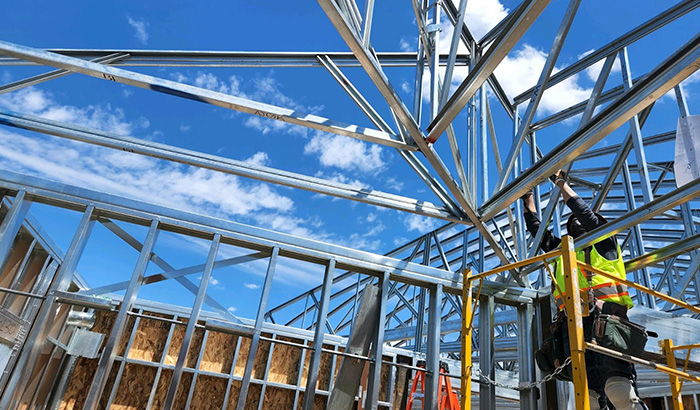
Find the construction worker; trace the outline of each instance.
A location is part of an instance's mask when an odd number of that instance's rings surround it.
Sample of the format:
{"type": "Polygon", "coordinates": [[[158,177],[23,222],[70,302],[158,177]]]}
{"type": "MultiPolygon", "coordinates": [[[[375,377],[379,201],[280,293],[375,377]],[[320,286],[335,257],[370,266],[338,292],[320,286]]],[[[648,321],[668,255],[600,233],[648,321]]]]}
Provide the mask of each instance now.
{"type": "MultiPolygon", "coordinates": [[[[612,404],[616,410],[643,410],[648,408],[638,397],[636,385],[636,372],[633,364],[587,350],[585,354],[591,410],[608,409],[608,403],[612,404]]],[[[613,315],[627,319],[627,310],[634,306],[625,285],[600,276],[585,275],[579,271],[579,284],[582,290],[589,290],[589,305],[592,311],[613,315]]],[[[553,178],[560,190],[564,201],[573,213],[567,223],[567,233],[574,239],[606,223],[605,219],[591,210],[587,205],[570,187],[563,172],[559,171],[553,178]]],[[[624,279],[626,275],[620,248],[614,236],[596,242],[587,249],[577,252],[577,259],[624,279]]],[[[532,195],[530,192],[522,197],[524,204],[524,217],[528,230],[534,238],[540,225],[532,195]]],[[[544,233],[540,246],[543,251],[548,252],[560,246],[561,239],[555,236],[549,230],[544,233]]],[[[584,335],[587,341],[592,337],[595,313],[583,318],[584,335]]],[[[561,320],[564,316],[562,295],[552,283],[556,303],[560,310],[557,315],[561,320]]],[[[558,322],[563,326],[562,336],[566,356],[570,355],[566,320],[558,322]]],[[[560,260],[556,265],[556,278],[559,289],[564,289],[563,268],[560,260]]]]}

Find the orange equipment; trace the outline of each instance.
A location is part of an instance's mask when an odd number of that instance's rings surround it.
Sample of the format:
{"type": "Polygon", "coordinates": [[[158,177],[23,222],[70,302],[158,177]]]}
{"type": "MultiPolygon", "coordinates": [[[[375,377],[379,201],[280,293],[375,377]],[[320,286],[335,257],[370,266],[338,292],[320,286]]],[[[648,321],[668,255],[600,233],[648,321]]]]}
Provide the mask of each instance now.
{"type": "MultiPolygon", "coordinates": [[[[440,362],[440,390],[438,398],[438,410],[459,410],[459,403],[457,394],[452,389],[450,378],[448,374],[449,369],[447,363],[440,362]]],[[[406,410],[412,410],[414,400],[419,394],[421,398],[421,408],[423,408],[424,399],[425,373],[424,371],[417,371],[413,381],[411,391],[407,405],[406,410]],[[416,393],[417,387],[420,382],[421,388],[421,393],[416,393]]],[[[417,365],[418,367],[425,368],[425,361],[419,361],[417,365]]]]}

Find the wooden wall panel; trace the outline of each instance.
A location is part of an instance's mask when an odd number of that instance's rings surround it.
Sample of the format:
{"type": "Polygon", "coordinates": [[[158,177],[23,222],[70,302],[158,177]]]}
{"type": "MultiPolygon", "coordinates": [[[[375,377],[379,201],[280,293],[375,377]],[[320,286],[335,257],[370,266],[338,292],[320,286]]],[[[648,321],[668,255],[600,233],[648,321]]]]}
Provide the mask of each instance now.
{"type": "MultiPolygon", "coordinates": [[[[113,403],[109,410],[128,410],[145,409],[147,404],[151,389],[155,380],[157,369],[154,367],[136,364],[126,364],[113,403]]],[[[108,397],[108,394],[103,395],[108,397]]]]}
{"type": "MultiPolygon", "coordinates": [[[[270,369],[267,380],[271,382],[287,384],[292,385],[296,385],[298,374],[298,367],[302,349],[297,347],[280,344],[276,344],[274,347],[270,365],[270,369]]],[[[300,340],[282,337],[278,337],[279,340],[297,343],[301,343],[300,340]]]]}
{"type": "Polygon", "coordinates": [[[228,374],[230,373],[237,344],[238,336],[217,332],[210,331],[207,340],[200,365],[200,370],[228,374]]]}
{"type": "MultiPolygon", "coordinates": [[[[172,323],[161,321],[155,319],[141,318],[130,350],[128,354],[128,358],[154,362],[160,362],[162,357],[170,328],[172,323]]],[[[172,319],[172,316],[149,314],[150,315],[172,319]]]]}
{"type": "Polygon", "coordinates": [[[190,410],[219,410],[222,408],[228,379],[225,379],[211,376],[199,375],[197,378],[191,402],[190,410]]]}

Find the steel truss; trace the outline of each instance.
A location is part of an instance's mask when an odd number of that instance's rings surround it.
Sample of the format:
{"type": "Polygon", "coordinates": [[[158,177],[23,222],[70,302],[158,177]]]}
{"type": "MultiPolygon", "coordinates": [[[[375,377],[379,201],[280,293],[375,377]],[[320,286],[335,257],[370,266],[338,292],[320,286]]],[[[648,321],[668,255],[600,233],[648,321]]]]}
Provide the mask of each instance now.
{"type": "MultiPolygon", "coordinates": [[[[206,322],[248,333],[257,346],[262,329],[278,323],[280,332],[302,332],[311,344],[311,369],[317,368],[325,336],[348,336],[364,285],[382,282],[382,299],[386,305],[384,340],[388,352],[411,351],[414,357],[427,357],[428,382],[427,405],[435,402],[439,355],[459,359],[462,303],[461,270],[481,272],[536,255],[541,235],[527,236],[518,197],[533,189],[542,216],[559,235],[569,213],[547,178],[559,168],[569,168],[570,180],[578,194],[611,222],[575,242],[583,247],[604,236],[617,235],[632,280],[692,304],[700,304],[700,218],[697,201],[700,180],[676,189],[672,158],[662,162],[647,162],[645,149],[673,141],[674,129],[647,136],[643,126],[654,112],[654,102],[670,91],[675,92],[680,118],[690,115],[681,83],[700,67],[700,34],[689,33],[687,42],[638,78],[630,77],[635,43],[697,10],[700,0],[684,0],[552,75],[569,28],[575,24],[579,0],[570,0],[537,84],[513,99],[505,94],[494,71],[548,5],[549,0],[525,0],[481,40],[474,37],[464,21],[466,1],[411,0],[420,35],[418,53],[375,53],[370,43],[374,1],[365,0],[363,13],[355,0],[318,0],[351,52],[245,52],[126,50],[43,50],[0,41],[0,65],[9,67],[29,65],[51,66],[56,70],[0,87],[0,93],[8,93],[73,73],[77,73],[395,148],[441,203],[358,188],[323,179],[44,119],[23,113],[0,111],[0,124],[268,182],[443,220],[448,223],[381,256],[188,213],[4,171],[0,176],[0,188],[5,189],[4,217],[0,226],[0,267],[6,264],[17,234],[37,224],[26,223],[31,202],[82,211],[84,217],[64,258],[38,231],[31,245],[48,251],[42,277],[55,278],[35,289],[45,301],[24,312],[32,330],[17,342],[26,348],[4,382],[10,393],[22,386],[45,344],[55,311],[66,303],[106,309],[104,301],[89,295],[125,290],[114,329],[109,335],[85,408],[96,408],[111,368],[121,360],[114,353],[128,317],[139,305],[136,298],[140,285],[174,279],[196,296],[185,332],[194,333],[205,303],[219,314],[218,319],[207,316],[206,322]],[[362,127],[131,71],[129,67],[324,67],[377,128],[362,127]],[[205,279],[215,269],[256,260],[268,260],[267,278],[272,277],[278,255],[325,266],[324,283],[274,307],[267,306],[267,296],[262,296],[255,321],[236,318],[207,294],[205,279]],[[96,288],[71,289],[78,260],[95,222],[102,224],[140,253],[132,280],[96,288]],[[171,231],[211,241],[210,256],[203,265],[177,270],[151,252],[159,231],[171,231]],[[552,115],[543,116],[539,101],[546,90],[598,63],[604,64],[590,98],[552,115]],[[384,69],[390,67],[416,67],[413,108],[399,96],[384,69]],[[362,67],[383,99],[369,102],[341,71],[345,67],[362,67]],[[538,144],[537,135],[580,114],[580,126],[557,145],[538,144]],[[489,91],[512,122],[513,140],[506,146],[496,138],[489,91]],[[223,262],[214,260],[218,244],[231,244],[250,252],[223,262]],[[150,227],[143,244],[128,235],[114,220],[150,227]],[[449,54],[441,54],[437,26],[455,26],[449,54]],[[457,66],[469,67],[468,75],[452,95],[449,88],[457,66]],[[422,76],[430,76],[429,106],[423,109],[422,76]],[[393,118],[389,122],[374,108],[380,104],[389,105],[393,118]],[[616,58],[621,62],[621,78],[616,81],[609,75],[616,58]],[[153,262],[163,271],[157,275],[145,276],[145,267],[153,262]],[[453,120],[466,113],[469,119],[466,129],[453,120]],[[185,278],[195,272],[203,275],[199,285],[185,278]],[[609,135],[613,144],[602,148],[595,145],[609,135]],[[490,151],[496,156],[496,170],[488,162],[490,151]],[[456,53],[460,43],[470,51],[465,55],[456,53]],[[449,165],[439,154],[449,154],[449,165]]],[[[540,266],[506,272],[483,285],[478,312],[474,323],[473,341],[481,372],[495,378],[519,372],[520,382],[532,381],[538,374],[527,361],[549,316],[549,279],[540,266]]],[[[647,318],[681,313],[654,296],[634,296],[647,318]]],[[[477,388],[481,408],[493,408],[496,398],[514,398],[514,393],[483,384],[477,388]]],[[[166,408],[172,406],[188,349],[183,346],[166,399],[166,408]]],[[[521,408],[535,408],[534,398],[527,391],[521,397],[521,408]]],[[[251,363],[241,379],[242,387],[251,384],[251,363]]],[[[666,394],[648,385],[641,390],[652,397],[666,394]]],[[[16,396],[3,394],[0,407],[6,409],[16,396]]],[[[306,395],[302,407],[310,409],[314,402],[306,395]]]]}

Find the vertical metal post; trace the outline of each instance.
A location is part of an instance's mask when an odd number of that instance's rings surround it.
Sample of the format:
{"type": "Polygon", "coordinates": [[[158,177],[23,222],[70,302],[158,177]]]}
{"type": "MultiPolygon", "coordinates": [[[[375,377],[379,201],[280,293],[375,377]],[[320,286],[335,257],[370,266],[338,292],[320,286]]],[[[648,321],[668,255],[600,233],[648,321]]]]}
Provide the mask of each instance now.
{"type": "Polygon", "coordinates": [[[441,317],[442,295],[443,291],[442,284],[438,284],[430,289],[430,299],[428,323],[428,330],[426,358],[426,383],[423,409],[427,410],[438,410],[440,390],[440,329],[441,317]]]}
{"type": "Polygon", "coordinates": [[[320,305],[318,309],[314,338],[314,342],[309,365],[308,376],[302,406],[302,410],[313,410],[315,391],[317,382],[324,335],[324,323],[326,322],[329,305],[335,267],[335,260],[331,259],[328,263],[324,277],[320,305]]]}
{"type": "Polygon", "coordinates": [[[486,85],[483,85],[480,90],[480,124],[481,166],[482,187],[481,192],[481,203],[485,203],[488,198],[488,148],[487,121],[487,110],[486,103],[487,97],[486,85]]]}
{"type": "Polygon", "coordinates": [[[186,328],[184,337],[166,397],[163,406],[163,410],[171,410],[173,406],[179,383],[188,354],[189,349],[195,329],[205,298],[207,289],[220,243],[221,235],[217,233],[213,238],[202,275],[199,286],[186,328]]]}
{"type": "MultiPolygon", "coordinates": [[[[494,354],[494,318],[495,302],[493,296],[484,295],[480,297],[479,306],[479,368],[482,374],[490,378],[495,381],[494,354]]],[[[479,408],[482,410],[491,410],[496,408],[495,395],[495,386],[490,384],[482,383],[479,389],[479,408]]]]}
{"type": "Polygon", "coordinates": [[[8,213],[5,217],[0,225],[0,269],[5,265],[5,260],[9,254],[15,238],[20,229],[31,204],[31,202],[26,199],[26,192],[22,189],[16,196],[12,204],[8,213]]]}
{"type": "Polygon", "coordinates": [[[379,280],[379,307],[378,316],[379,318],[375,335],[373,342],[372,355],[373,361],[370,366],[369,380],[367,387],[367,402],[364,404],[366,409],[376,410],[378,408],[379,392],[381,376],[381,369],[383,353],[383,348],[385,328],[385,321],[382,319],[386,317],[387,304],[389,285],[389,272],[383,272],[379,280]]]}
{"type": "Polygon", "coordinates": [[[31,372],[41,352],[44,348],[44,342],[50,330],[51,322],[55,317],[56,305],[56,298],[52,292],[58,290],[63,291],[67,290],[69,286],[79,260],[84,250],[94,224],[94,206],[90,205],[86,209],[70,244],[65,257],[57,273],[51,289],[34,322],[31,332],[24,345],[30,347],[29,351],[23,353],[17,363],[14,371],[7,384],[0,402],[0,409],[8,409],[18,386],[25,386],[31,372]]]}
{"type": "Polygon", "coordinates": [[[96,371],[84,405],[83,409],[88,410],[95,410],[97,407],[115,358],[117,353],[116,349],[125,331],[128,317],[128,313],[131,309],[135,301],[153,251],[159,231],[158,227],[159,221],[154,219],[151,224],[122,302],[114,322],[113,326],[99,360],[98,367],[96,371]]]}
{"type": "Polygon", "coordinates": [[[367,0],[365,3],[365,8],[362,37],[362,42],[364,47],[369,47],[370,43],[370,36],[373,16],[374,6],[374,0],[367,0]]]}
{"type": "MultiPolygon", "coordinates": [[[[431,65],[430,109],[431,113],[430,117],[431,121],[435,119],[440,108],[439,64],[440,58],[439,42],[440,22],[440,1],[434,0],[433,3],[433,16],[432,23],[428,28],[432,42],[431,65]]],[[[444,84],[448,91],[449,89],[449,84],[444,84]]]]}
{"type": "Polygon", "coordinates": [[[252,338],[242,381],[236,409],[243,410],[244,408],[252,374],[261,332],[264,319],[264,314],[267,308],[267,303],[269,299],[270,291],[278,257],[279,251],[279,247],[274,247],[271,255],[266,274],[261,296],[255,324],[255,332],[252,338]]]}
{"type": "MultiPolygon", "coordinates": [[[[653,201],[654,197],[650,182],[646,158],[643,145],[640,122],[637,114],[630,119],[629,123],[632,134],[632,140],[636,157],[637,167],[640,179],[640,183],[645,203],[653,201]]],[[[631,72],[630,68],[628,55],[626,46],[619,52],[619,56],[621,65],[621,69],[625,91],[629,90],[632,86],[631,72]]]]}
{"type": "Polygon", "coordinates": [[[562,238],[562,254],[564,278],[565,279],[564,300],[567,316],[567,323],[572,363],[572,375],[574,387],[574,396],[577,410],[589,410],[590,406],[585,359],[585,352],[580,291],[578,283],[578,270],[573,239],[567,235],[562,238]]]}
{"type": "Polygon", "coordinates": [[[472,357],[472,331],[471,326],[473,313],[472,308],[472,303],[471,272],[470,268],[463,271],[462,296],[462,337],[461,360],[461,410],[471,410],[471,397],[472,357]]]}
{"type": "Polygon", "coordinates": [[[456,58],[466,11],[467,0],[460,0],[458,15],[456,16],[453,34],[451,40],[450,51],[445,73],[442,92],[440,98],[440,108],[442,108],[446,102],[449,94],[456,58]]]}
{"type": "MultiPolygon", "coordinates": [[[[529,304],[522,304],[517,308],[518,346],[518,357],[519,379],[521,383],[529,383],[535,380],[535,372],[534,363],[532,355],[535,350],[533,342],[533,326],[534,314],[533,305],[529,304]]],[[[520,391],[520,408],[523,410],[533,410],[538,406],[534,389],[529,389],[520,391]]]]}
{"type": "MultiPolygon", "coordinates": [[[[681,385],[678,377],[673,375],[669,374],[669,379],[671,387],[673,410],[683,410],[683,405],[681,391],[681,385]]],[[[661,346],[665,354],[668,366],[673,369],[677,368],[673,347],[673,341],[670,339],[665,339],[661,341],[661,346]]]]}

